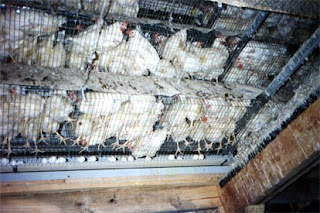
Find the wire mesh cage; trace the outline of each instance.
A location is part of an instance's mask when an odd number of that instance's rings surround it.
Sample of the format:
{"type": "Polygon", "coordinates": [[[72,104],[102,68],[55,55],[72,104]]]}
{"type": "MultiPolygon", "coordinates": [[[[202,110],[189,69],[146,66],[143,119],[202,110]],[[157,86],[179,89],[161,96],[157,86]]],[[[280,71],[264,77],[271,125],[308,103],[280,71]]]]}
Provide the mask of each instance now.
{"type": "Polygon", "coordinates": [[[265,43],[253,41],[250,41],[242,51],[239,56],[236,60],[228,75],[226,77],[226,82],[239,82],[237,83],[264,87],[268,85],[273,79],[281,70],[281,69],[286,63],[290,58],[291,54],[288,52],[286,47],[282,45],[270,43],[265,43]]]}
{"type": "MultiPolygon", "coordinates": [[[[184,16],[195,8],[200,11],[204,10],[213,15],[219,10],[209,9],[210,7],[219,8],[221,15],[217,16],[211,31],[204,32],[192,28],[192,24],[187,21],[181,21],[192,29],[155,23],[139,23],[140,18],[129,22],[122,18],[111,18],[105,15],[103,25],[100,24],[98,16],[85,14],[85,10],[61,11],[55,8],[45,10],[43,5],[37,9],[23,6],[14,6],[2,4],[1,11],[1,27],[4,37],[2,41],[1,56],[2,60],[54,68],[67,68],[76,69],[80,71],[91,70],[107,72],[114,74],[138,76],[147,75],[152,75],[164,78],[193,78],[205,80],[217,79],[224,70],[230,58],[242,37],[250,28],[253,20],[257,14],[257,10],[241,9],[236,7],[219,5],[215,3],[199,2],[140,1],[139,17],[143,18],[146,13],[142,8],[147,8],[161,12],[174,9],[182,8],[174,11],[184,16]],[[222,35],[228,32],[241,37],[222,35]],[[184,9],[178,5],[183,5],[189,9],[184,9]]],[[[314,26],[314,21],[295,17],[293,20],[289,16],[272,13],[255,37],[260,41],[250,41],[239,56],[229,74],[226,81],[259,86],[265,86],[285,63],[290,54],[285,51],[286,46],[274,43],[272,44],[264,42],[276,37],[280,39],[286,34],[294,35],[295,27],[289,26],[299,26],[303,23],[314,26]],[[277,30],[269,30],[274,24],[279,22],[285,24],[286,28],[277,27],[277,30]],[[241,76],[246,76],[243,80],[241,76]]],[[[102,9],[101,1],[84,2],[88,8],[102,9]]],[[[303,29],[299,27],[302,41],[310,33],[310,29],[303,29]]],[[[77,1],[66,1],[59,4],[66,4],[75,5],[77,1]]],[[[155,12],[153,17],[146,17],[153,20],[160,19],[155,12]]]]}
{"type": "MultiPolygon", "coordinates": [[[[248,85],[260,88],[267,86],[280,71],[291,55],[291,45],[296,46],[308,37],[316,24],[314,20],[275,13],[271,13],[262,26],[257,32],[251,32],[253,23],[259,14],[258,10],[240,8],[209,1],[161,0],[152,1],[142,0],[133,0],[124,5],[119,1],[115,1],[91,0],[67,0],[51,1],[25,0],[23,1],[5,1],[0,6],[0,24],[2,37],[0,43],[1,62],[54,68],[52,72],[63,68],[74,70],[86,76],[85,82],[89,81],[91,72],[112,74],[116,78],[120,76],[147,76],[156,79],[165,79],[168,84],[174,84],[186,79],[195,85],[191,90],[198,90],[196,81],[209,82],[218,81],[220,75],[227,71],[224,83],[248,85]],[[244,44],[243,50],[235,57],[239,44],[244,44]],[[254,33],[248,36],[248,32],[254,33]],[[227,70],[229,64],[231,69],[227,70]]],[[[131,155],[136,158],[160,155],[198,155],[215,156],[225,154],[235,139],[234,133],[236,123],[244,114],[254,96],[238,97],[233,93],[220,92],[217,96],[210,94],[192,96],[184,95],[185,90],[179,91],[182,95],[174,96],[105,92],[87,89],[85,85],[75,90],[54,89],[40,86],[6,85],[0,86],[1,94],[1,155],[27,158],[34,155],[47,157],[95,155],[103,157],[107,155],[131,155]]],[[[263,112],[254,125],[261,120],[265,119],[263,112]]],[[[134,88],[128,79],[125,83],[134,88]]]]}
{"type": "Polygon", "coordinates": [[[234,129],[235,121],[245,112],[245,108],[250,104],[249,100],[242,100],[233,96],[223,98],[219,97],[206,98],[177,96],[172,97],[145,95],[133,95],[86,91],[83,97],[81,91],[54,90],[49,88],[33,86],[13,85],[1,85],[2,94],[1,109],[1,155],[23,157],[38,156],[42,157],[57,156],[97,155],[101,156],[110,155],[131,155],[136,158],[143,157],[153,157],[157,154],[189,155],[194,154],[219,155],[226,146],[220,142],[223,137],[230,137],[234,129]]]}

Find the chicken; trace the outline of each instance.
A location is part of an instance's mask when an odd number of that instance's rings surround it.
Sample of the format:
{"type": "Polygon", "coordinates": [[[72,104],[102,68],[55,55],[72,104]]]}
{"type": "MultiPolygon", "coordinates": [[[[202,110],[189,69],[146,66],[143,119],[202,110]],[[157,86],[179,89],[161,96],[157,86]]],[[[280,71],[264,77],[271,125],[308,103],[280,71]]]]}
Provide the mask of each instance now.
{"type": "Polygon", "coordinates": [[[180,149],[179,142],[184,141],[184,143],[185,147],[190,146],[190,143],[186,139],[189,135],[190,128],[188,124],[186,122],[182,122],[182,123],[171,126],[171,127],[168,133],[172,138],[172,140],[176,143],[177,149],[175,155],[179,154],[178,153],[182,154],[182,150],[180,149]]]}
{"type": "Polygon", "coordinates": [[[99,60],[97,65],[99,69],[99,70],[103,70],[112,74],[119,74],[126,75],[130,72],[129,70],[131,69],[132,59],[128,57],[128,49],[129,47],[126,41],[122,41],[117,47],[105,52],[101,54],[100,53],[99,60]]]}
{"type": "Polygon", "coordinates": [[[210,79],[215,78],[217,78],[220,73],[223,72],[224,67],[229,55],[227,48],[223,45],[221,45],[221,39],[217,38],[214,42],[213,46],[210,48],[204,48],[194,47],[195,52],[199,58],[200,67],[199,70],[199,75],[202,75],[202,77],[207,78],[209,77],[210,79]]]}
{"type": "Polygon", "coordinates": [[[82,151],[87,150],[88,150],[89,146],[95,145],[98,144],[103,144],[106,138],[104,130],[105,130],[105,117],[95,117],[92,115],[88,114],[84,114],[79,117],[79,118],[76,123],[75,127],[74,132],[77,137],[75,143],[83,147],[82,151]]]}
{"type": "Polygon", "coordinates": [[[82,114],[78,119],[75,126],[75,130],[74,131],[75,135],[80,136],[84,136],[88,137],[91,133],[92,131],[96,126],[97,122],[95,122],[95,117],[91,115],[87,114],[82,114]]]}
{"type": "Polygon", "coordinates": [[[135,157],[142,157],[146,156],[151,157],[155,156],[157,152],[166,139],[167,135],[168,132],[166,128],[165,128],[154,131],[150,132],[149,132],[143,136],[138,138],[135,142],[135,146],[132,150],[132,155],[135,157]]]}
{"type": "Polygon", "coordinates": [[[99,28],[98,24],[93,25],[89,27],[85,30],[80,33],[73,38],[72,39],[72,46],[70,58],[70,65],[69,63],[70,68],[78,68],[82,69],[86,68],[87,63],[91,53],[96,52],[100,57],[103,53],[116,47],[120,44],[123,39],[123,32],[127,26],[127,22],[115,22],[115,23],[104,28],[103,27],[99,35],[99,28]],[[95,41],[97,41],[97,50],[91,50],[95,45],[95,41]]]}
{"type": "Polygon", "coordinates": [[[178,49],[176,52],[176,54],[172,62],[175,67],[178,71],[178,75],[177,73],[178,78],[182,78],[186,76],[186,74],[193,74],[199,71],[200,69],[200,58],[195,52],[191,51],[187,51],[183,49],[178,49]]]}
{"type": "Polygon", "coordinates": [[[129,71],[128,75],[135,76],[139,76],[145,74],[147,71],[154,72],[160,60],[158,53],[148,40],[142,35],[138,26],[136,30],[130,30],[128,31],[129,37],[130,37],[128,43],[127,41],[128,47],[128,53],[127,57],[132,59],[131,69],[129,71]]]}
{"type": "Polygon", "coordinates": [[[14,50],[18,48],[22,40],[29,40],[39,36],[45,33],[51,33],[57,31],[59,26],[66,22],[66,17],[58,16],[46,13],[42,11],[32,10],[29,8],[20,8],[6,7],[4,11],[0,14],[0,45],[1,43],[0,58],[1,60],[5,60],[9,57],[11,57],[14,50]]]}
{"type": "Polygon", "coordinates": [[[13,56],[20,62],[26,63],[30,65],[36,64],[42,66],[56,68],[61,68],[65,67],[66,59],[66,51],[62,43],[58,41],[54,46],[55,40],[56,42],[56,37],[55,32],[49,36],[44,38],[38,42],[39,38],[34,38],[30,40],[26,39],[22,40],[22,42],[18,49],[15,50],[13,56]]]}
{"type": "Polygon", "coordinates": [[[14,94],[19,94],[23,93],[24,88],[18,85],[0,85],[0,96],[1,102],[10,101],[11,101],[11,95],[14,94]],[[5,96],[5,99],[3,99],[4,97],[2,96],[5,96]]]}
{"type": "Polygon", "coordinates": [[[118,141],[114,145],[115,147],[119,147],[124,149],[126,145],[127,145],[133,141],[137,138],[153,130],[153,126],[157,120],[164,106],[161,102],[156,102],[156,98],[152,96],[140,95],[131,96],[130,101],[126,102],[122,107],[120,111],[111,115],[108,124],[108,130],[106,131],[109,137],[116,136],[118,141]],[[118,140],[126,140],[125,144],[120,145],[118,140]]]}
{"type": "Polygon", "coordinates": [[[164,78],[176,78],[177,76],[177,71],[175,67],[173,66],[171,62],[165,59],[161,59],[158,64],[155,70],[151,71],[150,70],[151,74],[152,75],[164,78]]]}
{"type": "Polygon", "coordinates": [[[38,149],[38,143],[42,142],[39,140],[38,140],[41,134],[40,135],[41,123],[41,119],[38,117],[34,117],[32,118],[25,118],[20,121],[18,126],[17,124],[14,129],[14,131],[17,133],[13,135],[16,135],[20,133],[24,138],[25,136],[25,143],[24,147],[26,148],[30,148],[31,147],[29,142],[30,140],[34,142],[35,149],[31,153],[45,152],[38,149]]]}
{"type": "Polygon", "coordinates": [[[268,44],[260,42],[254,41],[250,41],[243,50],[237,59],[234,67],[230,71],[225,80],[227,82],[237,82],[241,84],[245,84],[262,85],[268,81],[267,77],[260,73],[272,73],[277,72],[274,70],[280,70],[289,58],[286,47],[279,45],[268,44]],[[276,59],[277,63],[274,63],[276,59]]]}
{"type": "Polygon", "coordinates": [[[11,138],[12,138],[12,134],[11,134],[15,124],[19,121],[19,118],[12,113],[11,115],[9,112],[9,102],[6,101],[6,97],[4,96],[0,96],[0,116],[1,120],[0,125],[0,136],[2,136],[4,137],[4,141],[5,143],[10,142],[11,138]]]}
{"type": "Polygon", "coordinates": [[[139,9],[139,0],[113,0],[112,2],[111,0],[111,5],[110,7],[109,14],[125,15],[126,16],[133,17],[137,17],[139,9]]]}
{"type": "Polygon", "coordinates": [[[164,52],[165,43],[166,43],[165,41],[167,40],[167,36],[163,35],[161,35],[158,33],[154,33],[152,36],[152,38],[155,44],[156,44],[155,47],[158,53],[158,54],[162,56],[163,50],[164,52]]]}
{"type": "Polygon", "coordinates": [[[40,42],[39,45],[38,49],[36,50],[38,55],[36,62],[36,64],[43,66],[55,68],[61,68],[65,67],[66,59],[66,51],[62,43],[58,42],[54,45],[55,38],[55,34],[53,34],[46,39],[40,42]]]}
{"type": "Polygon", "coordinates": [[[190,122],[190,126],[192,127],[195,120],[200,120],[205,111],[204,105],[202,100],[201,99],[191,98],[180,97],[180,100],[172,105],[168,110],[165,120],[168,122],[169,128],[177,124],[180,124],[186,121],[186,119],[190,122]]]}
{"type": "Polygon", "coordinates": [[[38,117],[42,111],[43,107],[43,99],[39,96],[31,93],[27,95],[23,95],[13,94],[10,102],[3,101],[0,105],[0,109],[2,109],[0,113],[3,122],[0,128],[0,135],[5,136],[5,141],[8,145],[8,156],[11,152],[11,148],[10,141],[14,138],[20,133],[26,137],[26,142],[25,146],[30,147],[28,139],[32,139],[35,143],[35,148],[34,152],[38,153],[37,144],[37,140],[39,136],[39,122],[38,117]],[[37,125],[38,129],[35,130],[37,125]]]}
{"type": "Polygon", "coordinates": [[[31,93],[30,93],[26,95],[22,95],[16,94],[12,95],[12,100],[9,102],[8,107],[8,111],[9,115],[14,115],[19,118],[32,118],[36,117],[42,112],[44,105],[44,100],[41,96],[31,93]]]}
{"type": "Polygon", "coordinates": [[[169,61],[173,61],[176,55],[178,50],[182,50],[185,49],[186,45],[187,37],[187,30],[185,29],[183,29],[170,36],[166,41],[162,55],[163,58],[168,60],[169,61]]]}
{"type": "Polygon", "coordinates": [[[86,99],[86,101],[82,101],[79,107],[79,110],[83,113],[94,115],[109,115],[110,113],[114,113],[120,110],[123,103],[127,101],[128,101],[129,97],[128,95],[118,95],[105,93],[97,92],[87,92],[89,93],[85,93],[86,99]]]}
{"type": "Polygon", "coordinates": [[[157,64],[160,60],[159,56],[155,49],[151,44],[140,32],[140,29],[138,25],[137,30],[128,30],[127,32],[129,35],[129,41],[125,42],[125,41],[121,42],[117,47],[113,49],[103,53],[100,58],[98,67],[103,68],[107,71],[113,74],[119,74],[135,76],[140,76],[146,74],[149,70],[151,73],[155,72],[157,68],[157,64]]]}
{"type": "Polygon", "coordinates": [[[201,154],[201,147],[200,143],[202,140],[206,140],[206,130],[207,126],[201,121],[196,121],[195,124],[191,130],[189,135],[192,139],[198,143],[198,147],[196,151],[198,151],[199,155],[201,154]]]}
{"type": "Polygon", "coordinates": [[[56,94],[49,97],[45,100],[45,104],[44,115],[60,123],[64,122],[65,121],[70,121],[69,114],[73,111],[73,107],[71,101],[67,98],[62,95],[56,94]]]}

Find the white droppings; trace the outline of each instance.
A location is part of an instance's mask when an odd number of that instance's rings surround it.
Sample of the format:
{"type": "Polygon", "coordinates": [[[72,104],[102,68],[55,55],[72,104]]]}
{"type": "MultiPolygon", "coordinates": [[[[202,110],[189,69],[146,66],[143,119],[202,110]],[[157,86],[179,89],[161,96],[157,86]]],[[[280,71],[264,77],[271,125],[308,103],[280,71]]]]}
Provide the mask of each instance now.
{"type": "Polygon", "coordinates": [[[183,160],[183,159],[180,155],[179,157],[178,155],[177,160],[183,160]]]}
{"type": "Polygon", "coordinates": [[[193,160],[198,160],[199,159],[199,155],[193,155],[192,161],[193,160]]]}
{"type": "Polygon", "coordinates": [[[13,166],[17,165],[17,164],[16,160],[13,160],[9,163],[13,166]]]}
{"type": "Polygon", "coordinates": [[[127,158],[123,156],[122,158],[121,156],[121,161],[124,162],[128,161],[127,160],[127,158]]]}
{"type": "Polygon", "coordinates": [[[175,160],[175,156],[173,155],[169,155],[168,158],[168,160],[175,160]]]}
{"type": "Polygon", "coordinates": [[[58,159],[54,156],[53,156],[49,158],[48,162],[51,163],[55,163],[57,160],[58,159]]]}
{"type": "Polygon", "coordinates": [[[117,158],[113,156],[109,156],[111,157],[108,157],[108,161],[113,162],[117,161],[117,158]]]}
{"type": "Polygon", "coordinates": [[[133,161],[136,159],[132,156],[129,156],[128,159],[128,161],[132,162],[133,161]]]}
{"type": "Polygon", "coordinates": [[[18,160],[17,165],[23,165],[25,163],[23,161],[19,161],[18,160]]]}
{"type": "Polygon", "coordinates": [[[88,158],[88,162],[93,162],[97,161],[97,157],[95,156],[91,156],[88,158]]]}
{"type": "Polygon", "coordinates": [[[204,159],[204,155],[202,154],[200,154],[198,158],[199,160],[203,160],[204,159]]]}
{"type": "Polygon", "coordinates": [[[147,161],[151,161],[153,159],[149,156],[148,156],[144,159],[147,161]]]}
{"type": "Polygon", "coordinates": [[[86,161],[86,158],[82,156],[80,157],[79,158],[78,156],[77,161],[81,163],[86,161]]]}
{"type": "Polygon", "coordinates": [[[66,158],[62,157],[59,157],[56,161],[56,163],[65,163],[66,162],[66,158]]]}
{"type": "Polygon", "coordinates": [[[0,164],[3,165],[8,165],[9,164],[9,160],[6,158],[2,158],[0,164]]]}
{"type": "Polygon", "coordinates": [[[44,164],[47,164],[48,163],[48,159],[46,158],[44,158],[40,161],[44,164]]]}

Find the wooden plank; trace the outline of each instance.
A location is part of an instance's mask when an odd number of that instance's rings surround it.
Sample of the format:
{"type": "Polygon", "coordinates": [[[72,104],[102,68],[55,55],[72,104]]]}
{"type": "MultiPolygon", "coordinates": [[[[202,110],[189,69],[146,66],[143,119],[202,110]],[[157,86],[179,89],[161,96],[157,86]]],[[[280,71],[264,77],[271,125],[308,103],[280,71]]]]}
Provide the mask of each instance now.
{"type": "Polygon", "coordinates": [[[254,213],[261,212],[265,212],[265,205],[263,204],[259,204],[261,205],[250,205],[246,207],[245,212],[246,213],[254,213]]]}
{"type": "Polygon", "coordinates": [[[11,195],[1,196],[1,212],[43,212],[44,210],[47,212],[147,212],[170,211],[185,209],[207,208],[217,206],[221,206],[220,198],[217,195],[217,187],[211,186],[178,187],[166,186],[158,186],[156,187],[138,187],[112,188],[100,190],[95,190],[75,192],[28,195],[29,196],[19,195],[11,195]]]}
{"type": "Polygon", "coordinates": [[[62,191],[70,191],[90,189],[113,188],[113,187],[144,186],[171,185],[178,186],[189,186],[210,185],[216,187],[218,190],[218,180],[225,174],[203,174],[199,175],[178,175],[156,176],[123,177],[111,178],[101,178],[79,179],[66,179],[60,180],[38,181],[14,182],[0,183],[0,194],[38,193],[62,191]]]}
{"type": "MultiPolygon", "coordinates": [[[[211,97],[223,97],[224,99],[226,93],[231,94],[241,100],[245,99],[246,100],[256,97],[261,91],[256,88],[248,86],[244,86],[237,84],[228,85],[227,89],[223,83],[214,83],[198,80],[183,80],[178,84],[176,79],[168,79],[152,76],[134,76],[116,75],[107,73],[92,71],[85,88],[97,91],[116,94],[139,95],[156,95],[173,96],[177,94],[183,95],[188,97],[203,98],[204,94],[211,97]]],[[[80,71],[76,69],[58,68],[60,69],[47,68],[35,65],[23,65],[16,63],[0,63],[0,84],[11,84],[33,86],[38,86],[49,87],[53,89],[66,90],[81,90],[83,85],[86,80],[86,75],[84,75],[84,71],[80,71]]]]}
{"type": "Polygon", "coordinates": [[[320,99],[318,99],[304,112],[293,121],[260,153],[254,158],[232,179],[222,188],[222,195],[221,197],[224,208],[226,212],[232,212],[244,210],[245,207],[250,204],[255,202],[258,198],[261,199],[261,196],[266,196],[266,192],[271,190],[274,186],[292,175],[292,171],[303,162],[313,157],[313,154],[320,150],[320,99]]]}

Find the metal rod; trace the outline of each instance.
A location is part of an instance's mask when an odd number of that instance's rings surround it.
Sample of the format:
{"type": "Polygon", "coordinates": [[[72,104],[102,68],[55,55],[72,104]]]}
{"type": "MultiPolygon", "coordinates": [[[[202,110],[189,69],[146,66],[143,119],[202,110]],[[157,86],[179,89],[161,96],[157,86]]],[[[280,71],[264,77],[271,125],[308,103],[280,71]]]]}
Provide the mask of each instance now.
{"type": "Polygon", "coordinates": [[[229,57],[226,62],[226,64],[224,68],[224,72],[218,77],[218,81],[221,82],[223,82],[225,78],[233,66],[236,59],[237,59],[244,48],[253,36],[258,30],[264,22],[268,16],[269,14],[269,12],[264,11],[260,11],[256,16],[248,31],[242,38],[238,44],[236,48],[233,52],[229,57]]]}
{"type": "Polygon", "coordinates": [[[1,173],[0,177],[1,182],[24,181],[46,180],[59,179],[89,178],[110,177],[147,176],[151,176],[158,175],[156,176],[169,175],[176,175],[199,174],[209,174],[226,173],[230,171],[230,167],[226,166],[199,166],[195,167],[188,167],[166,168],[144,168],[122,169],[116,169],[94,170],[87,170],[67,171],[63,171],[29,172],[7,173],[1,173]]]}
{"type": "MultiPolygon", "coordinates": [[[[320,44],[320,25],[309,39],[305,42],[282,69],[280,73],[277,76],[268,86],[256,99],[252,100],[251,107],[249,107],[243,117],[236,122],[236,127],[234,133],[238,137],[236,138],[241,138],[241,136],[237,135],[245,129],[249,121],[254,118],[257,114],[271,98],[279,89],[283,84],[285,84],[290,77],[298,68],[302,63],[320,44]]],[[[237,139],[232,148],[228,151],[232,153],[236,150],[238,142],[237,139]]]]}
{"type": "Polygon", "coordinates": [[[275,94],[279,89],[290,77],[297,69],[305,59],[306,58],[310,55],[315,48],[319,46],[320,42],[320,25],[313,34],[301,47],[288,62],[282,70],[270,84],[269,84],[264,93],[269,97],[275,94]]]}
{"type": "Polygon", "coordinates": [[[213,14],[212,15],[209,20],[206,26],[204,27],[212,29],[213,26],[216,20],[220,17],[222,9],[222,7],[221,7],[217,4],[213,14]]]}

